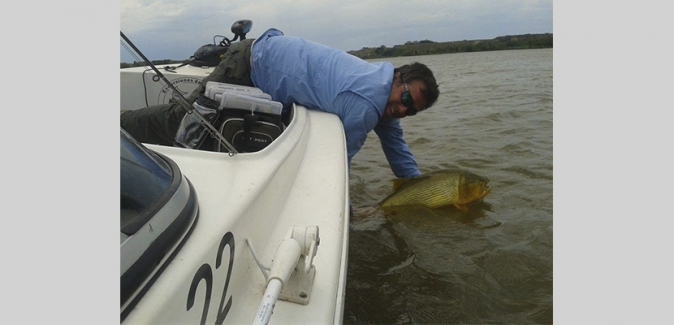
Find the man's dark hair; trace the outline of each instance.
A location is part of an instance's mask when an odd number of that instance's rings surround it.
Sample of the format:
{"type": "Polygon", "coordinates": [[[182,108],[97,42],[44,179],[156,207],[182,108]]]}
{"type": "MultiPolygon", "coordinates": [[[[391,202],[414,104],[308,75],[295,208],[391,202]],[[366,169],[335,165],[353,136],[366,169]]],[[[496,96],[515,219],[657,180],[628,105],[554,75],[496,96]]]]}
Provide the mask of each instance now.
{"type": "Polygon", "coordinates": [[[415,62],[410,64],[404,65],[394,69],[394,73],[400,72],[402,77],[409,83],[414,80],[422,80],[426,86],[423,95],[427,103],[427,107],[433,106],[439,95],[439,87],[431,70],[425,65],[419,62],[415,62]]]}

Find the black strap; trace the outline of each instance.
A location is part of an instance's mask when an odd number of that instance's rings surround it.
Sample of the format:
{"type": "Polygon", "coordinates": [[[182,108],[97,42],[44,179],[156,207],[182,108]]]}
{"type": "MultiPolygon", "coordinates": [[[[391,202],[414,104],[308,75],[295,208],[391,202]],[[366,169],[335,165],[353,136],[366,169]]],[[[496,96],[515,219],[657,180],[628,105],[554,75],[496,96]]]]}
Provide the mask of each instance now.
{"type": "Polygon", "coordinates": [[[170,66],[166,66],[163,68],[167,71],[176,73],[175,69],[182,67],[191,63],[195,61],[194,57],[192,55],[189,60],[176,67],[170,66]]]}

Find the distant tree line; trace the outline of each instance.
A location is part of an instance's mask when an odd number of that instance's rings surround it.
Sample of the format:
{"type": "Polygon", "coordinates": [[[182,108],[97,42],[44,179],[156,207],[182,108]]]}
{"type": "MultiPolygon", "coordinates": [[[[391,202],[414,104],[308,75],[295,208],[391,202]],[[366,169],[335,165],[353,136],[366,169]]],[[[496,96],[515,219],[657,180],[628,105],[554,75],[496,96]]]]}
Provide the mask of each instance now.
{"type": "MultiPolygon", "coordinates": [[[[390,48],[383,45],[376,48],[371,48],[365,47],[360,50],[348,51],[348,53],[363,59],[371,59],[389,57],[426,55],[450,53],[504,50],[526,49],[549,48],[553,48],[553,34],[549,33],[543,34],[531,34],[500,36],[490,40],[468,40],[448,42],[436,42],[429,40],[413,41],[409,41],[402,45],[396,45],[390,48]]],[[[189,60],[177,61],[165,59],[166,60],[155,60],[151,61],[154,65],[167,64],[182,64],[189,60]]],[[[131,63],[121,63],[121,68],[137,67],[147,65],[143,62],[135,62],[131,63]]]]}
{"type": "Polygon", "coordinates": [[[434,42],[429,40],[415,41],[409,41],[402,45],[396,45],[392,47],[381,46],[376,48],[362,48],[361,50],[349,51],[347,52],[362,59],[371,59],[389,57],[426,55],[450,53],[504,50],[548,48],[553,48],[553,36],[550,32],[545,34],[531,34],[502,36],[489,40],[468,40],[448,42],[434,42]]]}

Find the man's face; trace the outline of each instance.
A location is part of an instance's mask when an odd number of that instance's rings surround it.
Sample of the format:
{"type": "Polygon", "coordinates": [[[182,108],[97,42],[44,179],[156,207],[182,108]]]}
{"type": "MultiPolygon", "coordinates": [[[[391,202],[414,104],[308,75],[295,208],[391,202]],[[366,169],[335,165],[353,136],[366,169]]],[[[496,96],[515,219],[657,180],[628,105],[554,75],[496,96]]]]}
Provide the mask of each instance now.
{"type": "Polygon", "coordinates": [[[424,110],[426,106],[426,102],[423,97],[422,90],[425,86],[422,80],[415,80],[407,83],[403,82],[398,73],[396,74],[386,107],[384,112],[382,118],[403,118],[407,116],[410,111],[408,107],[405,104],[411,105],[417,112],[424,110]],[[405,103],[403,100],[403,94],[406,90],[409,91],[409,96],[411,96],[411,101],[408,99],[405,103]]]}

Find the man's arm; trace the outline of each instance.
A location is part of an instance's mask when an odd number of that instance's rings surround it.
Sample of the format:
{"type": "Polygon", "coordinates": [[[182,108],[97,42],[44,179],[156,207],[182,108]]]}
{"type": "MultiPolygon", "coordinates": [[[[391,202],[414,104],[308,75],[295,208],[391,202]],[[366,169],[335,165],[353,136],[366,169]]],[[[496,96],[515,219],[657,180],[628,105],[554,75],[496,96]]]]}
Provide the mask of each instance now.
{"type": "Polygon", "coordinates": [[[403,178],[409,178],[422,176],[419,170],[413,155],[403,137],[403,131],[400,125],[399,119],[382,120],[376,125],[374,129],[380,140],[382,148],[392,170],[396,177],[403,178]]]}
{"type": "Polygon", "coordinates": [[[366,140],[368,134],[375,126],[378,123],[379,115],[377,111],[370,103],[360,96],[350,92],[345,92],[338,95],[335,101],[335,112],[340,118],[344,128],[346,141],[349,167],[352,159],[361,148],[366,140]]]}

